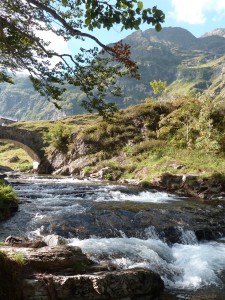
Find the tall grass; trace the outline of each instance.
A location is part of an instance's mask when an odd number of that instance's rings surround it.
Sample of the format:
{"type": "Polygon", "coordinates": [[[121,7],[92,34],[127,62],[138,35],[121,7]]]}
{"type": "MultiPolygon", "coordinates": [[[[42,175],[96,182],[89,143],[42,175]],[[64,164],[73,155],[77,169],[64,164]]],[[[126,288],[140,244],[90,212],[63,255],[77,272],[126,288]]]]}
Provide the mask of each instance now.
{"type": "Polygon", "coordinates": [[[16,199],[17,197],[15,192],[10,185],[4,184],[6,183],[0,180],[0,201],[4,199],[16,199]]]}

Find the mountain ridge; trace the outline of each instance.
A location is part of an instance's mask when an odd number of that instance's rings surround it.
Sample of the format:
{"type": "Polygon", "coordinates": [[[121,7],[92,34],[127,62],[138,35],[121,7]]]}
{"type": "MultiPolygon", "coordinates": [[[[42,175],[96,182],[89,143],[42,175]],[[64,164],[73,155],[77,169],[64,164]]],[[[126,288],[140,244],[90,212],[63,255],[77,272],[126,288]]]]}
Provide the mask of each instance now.
{"type": "MultiPolygon", "coordinates": [[[[148,82],[155,80],[160,80],[167,81],[168,85],[167,91],[168,95],[173,95],[178,92],[183,93],[193,92],[208,93],[212,96],[220,98],[225,94],[225,89],[223,86],[223,73],[225,73],[225,35],[225,28],[216,29],[198,38],[184,28],[176,27],[165,27],[160,32],[150,29],[143,31],[137,31],[127,36],[123,41],[131,46],[131,51],[132,59],[137,62],[141,76],[141,81],[125,78],[120,79],[119,83],[123,90],[125,97],[118,99],[106,99],[109,101],[115,101],[119,108],[123,108],[143,102],[148,98],[153,96],[153,92],[148,82]]],[[[48,102],[36,92],[26,78],[18,77],[15,85],[0,84],[0,115],[10,115],[19,119],[54,119],[66,115],[71,115],[83,113],[86,111],[78,105],[84,99],[85,95],[80,93],[78,89],[72,89],[70,86],[65,93],[65,101],[61,112],[57,111],[52,104],[48,102]]]]}

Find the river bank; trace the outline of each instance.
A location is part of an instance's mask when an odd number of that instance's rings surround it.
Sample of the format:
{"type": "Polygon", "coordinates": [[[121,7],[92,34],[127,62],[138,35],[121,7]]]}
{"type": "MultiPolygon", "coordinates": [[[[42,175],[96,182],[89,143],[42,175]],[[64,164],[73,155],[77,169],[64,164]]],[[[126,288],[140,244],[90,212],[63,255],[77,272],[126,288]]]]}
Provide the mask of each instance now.
{"type": "Polygon", "coordinates": [[[11,217],[13,213],[15,213],[18,209],[18,202],[19,202],[16,194],[13,190],[13,189],[5,179],[5,177],[8,175],[3,174],[2,175],[0,171],[0,221],[6,220],[7,218],[11,217]]]}

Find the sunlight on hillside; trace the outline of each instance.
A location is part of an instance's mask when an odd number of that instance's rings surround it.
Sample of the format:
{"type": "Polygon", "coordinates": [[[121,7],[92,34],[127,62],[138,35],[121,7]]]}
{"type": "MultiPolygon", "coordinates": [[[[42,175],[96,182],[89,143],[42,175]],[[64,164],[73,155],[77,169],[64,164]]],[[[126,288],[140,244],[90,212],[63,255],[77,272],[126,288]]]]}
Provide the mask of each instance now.
{"type": "Polygon", "coordinates": [[[12,144],[0,143],[0,166],[5,166],[15,170],[25,171],[26,170],[32,169],[32,165],[33,161],[23,149],[16,147],[12,144]]]}

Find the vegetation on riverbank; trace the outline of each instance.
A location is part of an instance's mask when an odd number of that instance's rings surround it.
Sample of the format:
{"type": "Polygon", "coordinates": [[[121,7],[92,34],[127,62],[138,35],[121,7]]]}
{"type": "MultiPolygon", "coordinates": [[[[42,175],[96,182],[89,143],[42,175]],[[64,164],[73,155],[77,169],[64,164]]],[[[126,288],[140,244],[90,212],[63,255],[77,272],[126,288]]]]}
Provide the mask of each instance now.
{"type": "Polygon", "coordinates": [[[0,180],[0,221],[6,218],[10,215],[13,210],[17,209],[18,201],[17,196],[12,187],[4,182],[5,181],[0,180]]]}
{"type": "Polygon", "coordinates": [[[148,181],[165,173],[178,174],[195,174],[208,177],[215,173],[224,174],[225,166],[224,158],[225,152],[225,108],[222,102],[214,101],[209,97],[189,96],[177,96],[171,101],[158,101],[148,98],[145,104],[130,107],[115,114],[113,118],[107,121],[95,114],[65,117],[58,121],[31,121],[18,123],[11,125],[32,130],[41,130],[48,145],[46,151],[51,162],[58,171],[58,174],[80,176],[93,176],[103,169],[102,179],[117,180],[123,178],[142,180],[148,181]]]}
{"type": "Polygon", "coordinates": [[[13,299],[17,300],[21,299],[21,273],[23,265],[21,262],[21,255],[16,253],[15,253],[14,257],[11,257],[0,251],[0,266],[1,264],[0,273],[0,283],[1,281],[0,290],[0,299],[13,299]]]}

